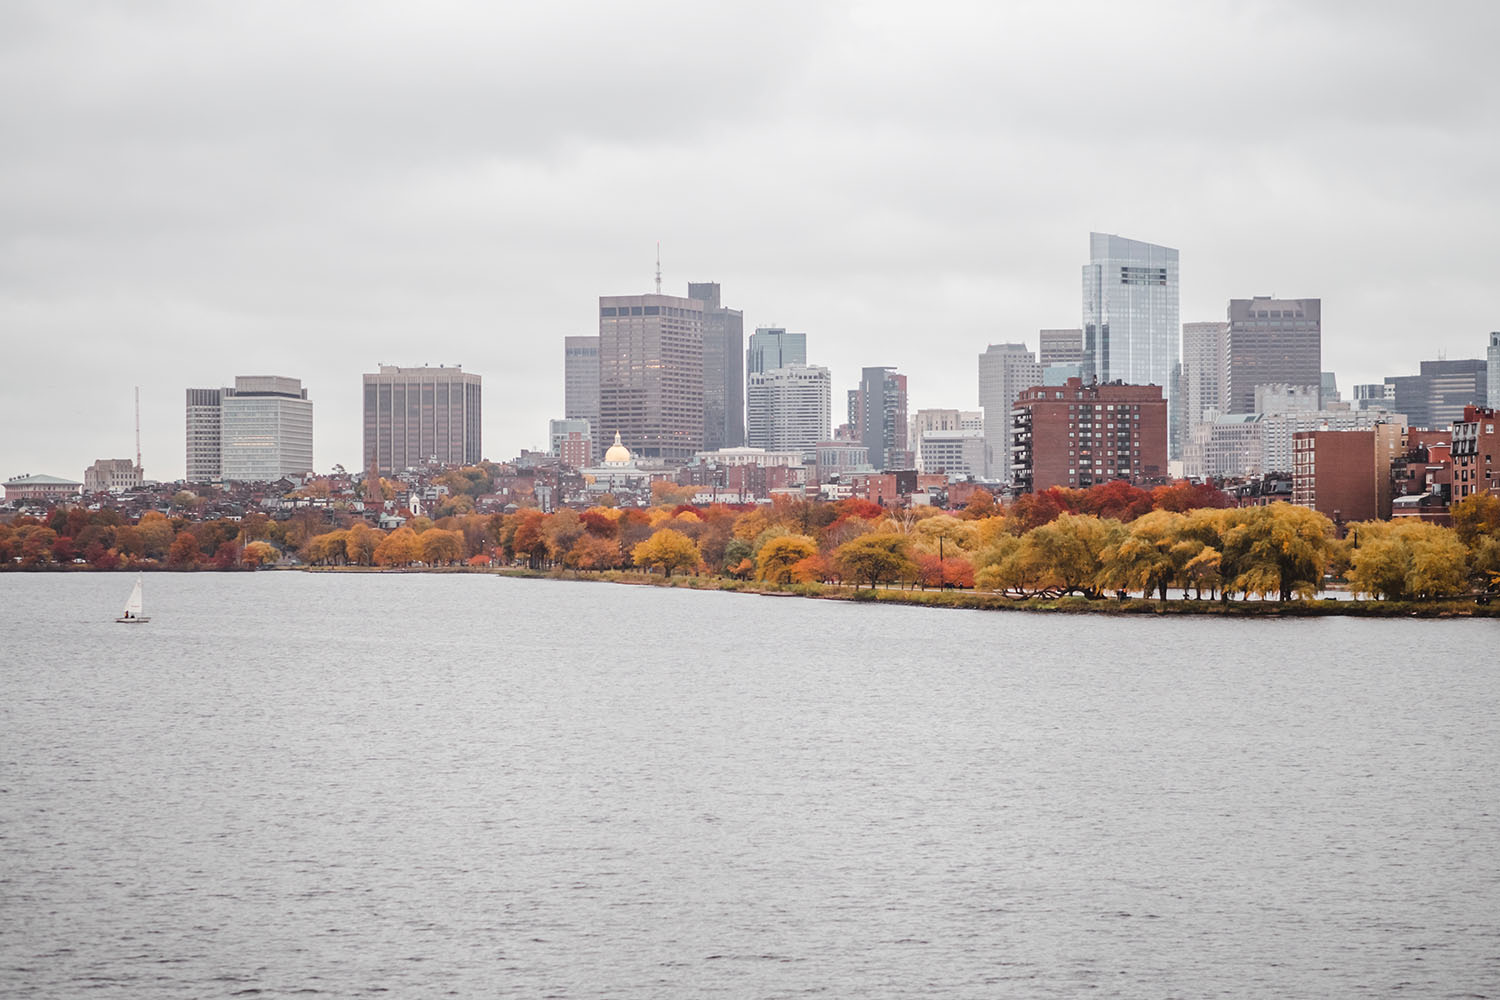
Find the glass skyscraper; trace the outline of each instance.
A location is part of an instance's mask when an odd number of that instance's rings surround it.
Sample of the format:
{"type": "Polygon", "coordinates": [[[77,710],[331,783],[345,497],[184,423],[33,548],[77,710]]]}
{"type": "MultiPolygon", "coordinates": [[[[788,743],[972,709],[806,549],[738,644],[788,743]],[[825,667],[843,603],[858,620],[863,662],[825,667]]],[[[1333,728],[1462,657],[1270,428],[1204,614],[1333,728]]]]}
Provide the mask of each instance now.
{"type": "Polygon", "coordinates": [[[1082,268],[1084,377],[1096,377],[1100,382],[1121,381],[1127,384],[1155,384],[1170,393],[1173,371],[1179,360],[1179,283],[1178,250],[1108,234],[1090,233],[1090,262],[1082,268]]]}
{"type": "Polygon", "coordinates": [[[1110,234],[1090,233],[1090,262],[1082,268],[1083,340],[1083,373],[1085,380],[1096,378],[1101,382],[1119,381],[1129,385],[1159,385],[1172,411],[1178,406],[1174,384],[1179,361],[1179,254],[1177,250],[1110,234]]]}

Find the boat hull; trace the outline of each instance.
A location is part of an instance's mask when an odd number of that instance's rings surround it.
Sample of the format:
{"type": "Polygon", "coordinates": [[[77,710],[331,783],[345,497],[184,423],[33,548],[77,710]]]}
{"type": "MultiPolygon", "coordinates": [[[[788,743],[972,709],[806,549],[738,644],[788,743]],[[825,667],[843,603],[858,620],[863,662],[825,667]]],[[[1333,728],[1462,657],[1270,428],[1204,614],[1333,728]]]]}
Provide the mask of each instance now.
{"type": "Polygon", "coordinates": [[[132,617],[128,618],[122,617],[114,620],[118,623],[132,624],[145,623],[150,621],[150,617],[132,617]]]}

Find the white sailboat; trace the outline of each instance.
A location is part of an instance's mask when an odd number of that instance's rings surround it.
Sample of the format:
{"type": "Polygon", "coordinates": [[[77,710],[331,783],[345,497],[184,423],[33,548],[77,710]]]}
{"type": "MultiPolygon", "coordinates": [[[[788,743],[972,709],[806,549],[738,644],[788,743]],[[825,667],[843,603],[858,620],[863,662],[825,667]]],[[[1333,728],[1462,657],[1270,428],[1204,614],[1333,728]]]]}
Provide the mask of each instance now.
{"type": "Polygon", "coordinates": [[[143,604],[143,581],[139,574],[120,617],[115,620],[119,623],[145,623],[150,621],[149,617],[142,616],[143,604]]]}

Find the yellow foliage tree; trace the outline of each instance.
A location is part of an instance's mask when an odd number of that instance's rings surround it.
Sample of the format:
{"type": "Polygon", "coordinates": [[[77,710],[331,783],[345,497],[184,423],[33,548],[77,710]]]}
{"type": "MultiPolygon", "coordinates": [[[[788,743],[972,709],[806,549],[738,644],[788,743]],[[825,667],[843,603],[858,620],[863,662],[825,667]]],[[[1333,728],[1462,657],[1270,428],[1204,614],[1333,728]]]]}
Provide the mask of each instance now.
{"type": "Polygon", "coordinates": [[[796,577],[796,567],[801,561],[817,554],[818,549],[815,540],[805,535],[785,535],[771,540],[761,546],[757,559],[757,578],[771,583],[782,584],[793,582],[796,577]]]}
{"type": "Polygon", "coordinates": [[[692,540],[680,532],[670,528],[662,528],[632,549],[632,556],[636,565],[651,571],[659,569],[669,578],[677,570],[695,570],[700,565],[701,557],[698,548],[692,540]]]}

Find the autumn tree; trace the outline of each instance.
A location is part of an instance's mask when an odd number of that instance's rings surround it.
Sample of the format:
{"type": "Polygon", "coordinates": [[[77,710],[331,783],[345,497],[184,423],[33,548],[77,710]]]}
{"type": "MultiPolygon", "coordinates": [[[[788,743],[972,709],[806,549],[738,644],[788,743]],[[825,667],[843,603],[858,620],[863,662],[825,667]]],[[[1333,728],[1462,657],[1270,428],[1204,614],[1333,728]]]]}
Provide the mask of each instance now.
{"type": "Polygon", "coordinates": [[[184,531],[176,537],[170,545],[166,564],[173,569],[191,569],[196,568],[201,557],[200,549],[196,539],[190,532],[184,531]]]}
{"type": "Polygon", "coordinates": [[[632,556],[635,564],[651,571],[659,569],[669,578],[674,571],[696,569],[700,562],[700,553],[693,541],[681,532],[671,528],[663,528],[632,548],[632,556]]]}
{"type": "Polygon", "coordinates": [[[836,566],[844,576],[859,581],[869,581],[871,588],[876,588],[882,581],[908,579],[914,577],[916,568],[910,556],[908,538],[893,532],[878,532],[863,535],[841,545],[834,553],[836,566]]]}
{"type": "Polygon", "coordinates": [[[409,526],[403,525],[384,537],[374,550],[373,561],[377,566],[408,566],[420,560],[422,555],[420,538],[409,526]]]}
{"type": "Polygon", "coordinates": [[[240,553],[241,564],[253,569],[269,565],[277,561],[279,554],[275,548],[266,541],[252,541],[244,546],[240,553]]]}
{"type": "Polygon", "coordinates": [[[599,571],[619,568],[622,558],[622,554],[617,542],[612,537],[604,537],[590,533],[583,533],[564,557],[563,564],[569,568],[593,571],[599,571]]]}
{"type": "Polygon", "coordinates": [[[1102,586],[1118,590],[1138,590],[1148,597],[1155,591],[1163,603],[1167,600],[1169,586],[1178,581],[1184,566],[1193,553],[1191,547],[1177,548],[1186,518],[1182,514],[1164,510],[1157,510],[1143,515],[1128,525],[1118,539],[1103,551],[1099,579],[1102,586]]]}
{"type": "Polygon", "coordinates": [[[431,566],[450,565],[463,560],[465,549],[463,535],[459,532],[434,527],[418,536],[420,543],[421,561],[431,566]]]}
{"type": "Polygon", "coordinates": [[[1467,551],[1455,531],[1415,519],[1403,519],[1393,522],[1365,522],[1351,527],[1349,585],[1355,592],[1392,600],[1433,598],[1457,595],[1468,590],[1467,551]]]}
{"type": "Polygon", "coordinates": [[[1226,519],[1221,556],[1221,573],[1226,581],[1225,589],[1265,597],[1275,594],[1283,603],[1296,595],[1315,596],[1320,588],[1324,571],[1332,551],[1332,523],[1323,515],[1309,508],[1283,503],[1275,503],[1268,506],[1225,510],[1226,519]]]}
{"type": "Polygon", "coordinates": [[[374,554],[384,535],[361,520],[356,520],[348,530],[345,541],[345,558],[349,564],[364,566],[374,565],[374,554]]]}
{"type": "Polygon", "coordinates": [[[770,540],[760,548],[757,558],[757,578],[763,581],[779,584],[791,583],[795,578],[794,566],[805,559],[818,553],[817,542],[805,535],[793,535],[789,534],[770,540]]]}

